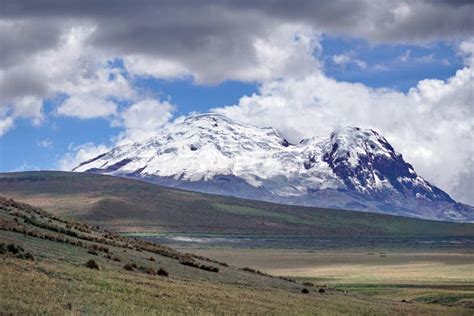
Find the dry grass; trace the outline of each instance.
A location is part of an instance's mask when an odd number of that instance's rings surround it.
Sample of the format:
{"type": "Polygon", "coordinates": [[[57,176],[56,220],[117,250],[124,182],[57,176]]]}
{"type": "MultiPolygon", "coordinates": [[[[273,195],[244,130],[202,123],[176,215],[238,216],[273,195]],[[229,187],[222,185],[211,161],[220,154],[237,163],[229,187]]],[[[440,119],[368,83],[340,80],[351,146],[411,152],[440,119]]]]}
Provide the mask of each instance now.
{"type": "Polygon", "coordinates": [[[449,307],[420,303],[408,303],[353,294],[326,288],[324,294],[318,291],[319,287],[308,288],[308,293],[302,293],[302,284],[242,270],[205,257],[179,253],[173,249],[143,241],[129,239],[115,235],[94,227],[52,216],[42,210],[26,205],[0,199],[0,243],[17,245],[34,255],[35,261],[20,259],[4,251],[0,256],[0,310],[2,314],[130,314],[134,315],[147,314],[279,314],[283,315],[304,314],[324,315],[345,314],[385,314],[454,315],[469,314],[470,309],[459,307],[449,307]],[[208,266],[209,262],[219,266],[219,273],[208,271],[200,266],[208,266]],[[201,268],[180,264],[181,258],[188,258],[201,268]],[[122,267],[128,262],[133,268],[130,272],[122,267]],[[87,252],[93,247],[98,251],[96,256],[87,252]],[[86,266],[87,260],[92,260],[98,265],[92,264],[86,266]],[[152,256],[156,261],[149,261],[152,256]]]}
{"type": "Polygon", "coordinates": [[[343,282],[389,282],[393,283],[418,282],[434,282],[441,283],[452,282],[474,284],[474,253],[421,252],[394,252],[378,253],[341,251],[335,252],[315,252],[292,250],[236,249],[229,250],[195,249],[196,253],[221,260],[239,266],[249,266],[274,275],[298,277],[331,279],[343,282]]]}
{"type": "Polygon", "coordinates": [[[4,312],[18,314],[38,313],[61,314],[66,312],[92,314],[148,314],[152,313],[217,314],[269,314],[292,315],[301,314],[330,315],[346,313],[359,314],[381,314],[408,313],[420,315],[455,315],[468,314],[467,310],[420,304],[406,304],[398,302],[379,300],[367,300],[356,295],[339,293],[321,294],[311,291],[307,294],[279,289],[245,287],[186,280],[171,280],[143,275],[122,274],[116,271],[93,271],[84,267],[46,263],[20,263],[12,259],[2,260],[0,304],[4,312]]]}
{"type": "Polygon", "coordinates": [[[474,308],[474,253],[468,251],[463,253],[431,252],[349,252],[316,252],[288,250],[274,250],[256,249],[208,250],[196,250],[199,254],[227,261],[232,264],[239,266],[251,266],[268,273],[299,278],[303,282],[312,282],[317,286],[323,284],[330,287],[379,298],[401,301],[434,303],[453,306],[454,305],[474,308]]]}

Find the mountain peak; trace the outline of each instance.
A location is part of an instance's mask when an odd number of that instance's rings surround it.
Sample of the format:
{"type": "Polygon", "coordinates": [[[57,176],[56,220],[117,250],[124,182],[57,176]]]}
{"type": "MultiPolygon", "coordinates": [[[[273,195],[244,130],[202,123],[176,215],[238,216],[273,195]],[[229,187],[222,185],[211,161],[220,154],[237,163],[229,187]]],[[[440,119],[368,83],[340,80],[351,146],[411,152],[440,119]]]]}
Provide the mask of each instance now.
{"type": "Polygon", "coordinates": [[[210,121],[218,123],[219,122],[232,123],[236,123],[232,121],[232,120],[225,116],[217,113],[209,112],[207,113],[201,113],[188,116],[184,119],[184,122],[192,123],[193,122],[205,122],[210,121]]]}
{"type": "MultiPolygon", "coordinates": [[[[327,138],[313,137],[302,141],[296,145],[291,145],[274,128],[263,128],[237,123],[220,114],[206,113],[191,116],[168,126],[151,139],[142,143],[118,147],[107,153],[79,165],[74,171],[83,171],[137,178],[166,185],[200,191],[295,204],[388,212],[397,212],[401,214],[422,217],[420,203],[455,203],[448,195],[418,176],[411,165],[403,160],[385,138],[374,130],[351,127],[338,128],[327,138]]],[[[455,217],[459,210],[448,216],[455,217]]]]}

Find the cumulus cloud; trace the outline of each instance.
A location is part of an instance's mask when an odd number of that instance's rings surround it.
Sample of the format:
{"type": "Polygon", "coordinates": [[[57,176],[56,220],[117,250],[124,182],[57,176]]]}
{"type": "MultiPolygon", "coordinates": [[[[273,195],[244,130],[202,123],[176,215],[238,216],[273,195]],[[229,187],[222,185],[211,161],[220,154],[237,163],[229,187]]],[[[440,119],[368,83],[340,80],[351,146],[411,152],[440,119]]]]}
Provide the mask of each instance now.
{"type": "Polygon", "coordinates": [[[293,142],[297,142],[303,138],[314,136],[326,136],[335,128],[345,125],[353,125],[368,128],[375,128],[384,134],[389,140],[417,170],[421,175],[447,191],[458,199],[473,204],[474,154],[474,128],[472,99],[474,72],[472,68],[471,41],[461,43],[460,50],[465,56],[467,65],[446,81],[431,79],[422,80],[407,93],[386,89],[372,89],[362,84],[339,82],[326,76],[322,73],[314,73],[302,79],[287,79],[267,82],[261,85],[258,93],[242,97],[237,105],[214,109],[215,111],[240,121],[261,126],[274,126],[293,142]]]}
{"type": "MultiPolygon", "coordinates": [[[[318,52],[318,34],[325,33],[364,38],[374,42],[405,42],[426,43],[446,39],[452,40],[469,36],[474,26],[473,18],[474,4],[468,1],[345,1],[299,1],[290,3],[284,0],[256,2],[240,1],[200,1],[198,5],[193,1],[118,1],[112,6],[96,1],[69,0],[63,1],[46,0],[39,3],[34,0],[5,0],[0,3],[0,101],[2,125],[12,127],[11,118],[26,117],[41,122],[42,114],[38,106],[29,108],[30,112],[24,110],[18,98],[28,97],[43,101],[62,93],[70,98],[67,104],[59,108],[58,114],[83,117],[108,116],[114,112],[112,95],[117,98],[130,98],[129,79],[117,74],[117,80],[106,80],[100,75],[110,71],[106,61],[117,58],[122,59],[131,76],[149,76],[168,79],[190,77],[198,83],[217,83],[225,80],[266,81],[286,77],[305,76],[320,65],[311,55],[318,52]],[[92,99],[85,94],[93,96],[101,110],[94,114],[77,114],[89,111],[95,105],[86,103],[92,99]]],[[[368,67],[363,60],[353,60],[354,64],[361,68],[368,67]]]]}
{"type": "Polygon", "coordinates": [[[127,108],[121,115],[121,120],[120,124],[125,127],[125,132],[120,135],[118,142],[120,145],[125,143],[141,141],[154,136],[159,129],[171,119],[174,106],[167,101],[162,101],[155,99],[145,99],[134,104],[127,108]]]}

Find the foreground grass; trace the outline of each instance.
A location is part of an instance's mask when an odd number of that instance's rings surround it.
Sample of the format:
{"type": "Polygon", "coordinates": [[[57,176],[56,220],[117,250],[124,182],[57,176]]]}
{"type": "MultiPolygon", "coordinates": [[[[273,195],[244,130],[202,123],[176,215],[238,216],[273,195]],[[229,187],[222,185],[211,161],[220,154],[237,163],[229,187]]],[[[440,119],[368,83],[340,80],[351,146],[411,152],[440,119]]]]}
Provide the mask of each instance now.
{"type": "Polygon", "coordinates": [[[468,310],[460,308],[450,308],[432,305],[400,303],[387,300],[368,300],[357,295],[340,293],[324,294],[317,294],[313,292],[308,295],[279,289],[242,287],[185,280],[166,280],[153,277],[140,276],[114,271],[98,271],[67,265],[59,265],[43,262],[22,262],[13,259],[1,261],[2,266],[0,296],[0,305],[4,313],[23,314],[68,314],[149,314],[153,313],[168,314],[279,314],[283,315],[298,314],[330,315],[339,314],[382,314],[395,313],[424,315],[438,314],[454,315],[469,314],[468,310]]]}
{"type": "Polygon", "coordinates": [[[298,282],[259,273],[251,269],[242,269],[208,258],[180,252],[164,246],[122,237],[91,226],[53,216],[37,208],[0,198],[0,314],[26,315],[31,314],[109,314],[126,315],[158,314],[221,315],[237,314],[314,315],[337,315],[341,314],[364,315],[412,314],[421,315],[469,315],[473,311],[463,306],[450,307],[413,301],[409,303],[339,290],[333,287],[308,286],[298,282]],[[158,274],[159,269],[163,269],[167,274],[158,274]]]}

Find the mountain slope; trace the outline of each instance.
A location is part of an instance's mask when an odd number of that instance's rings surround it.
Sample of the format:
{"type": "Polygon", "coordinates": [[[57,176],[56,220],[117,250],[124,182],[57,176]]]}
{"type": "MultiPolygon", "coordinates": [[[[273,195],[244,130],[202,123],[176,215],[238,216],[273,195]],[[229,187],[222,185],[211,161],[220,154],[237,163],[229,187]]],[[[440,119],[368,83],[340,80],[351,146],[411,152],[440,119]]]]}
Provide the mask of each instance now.
{"type": "Polygon", "coordinates": [[[353,127],[340,128],[332,133],[329,138],[317,138],[305,139],[297,144],[291,144],[273,128],[262,128],[236,123],[218,114],[204,114],[189,117],[167,127],[154,137],[144,142],[121,146],[79,165],[73,171],[105,174],[136,178],[168,186],[188,189],[196,191],[290,204],[369,211],[440,220],[474,221],[474,208],[454,202],[447,194],[417,175],[412,166],[377,132],[353,127]]]}

